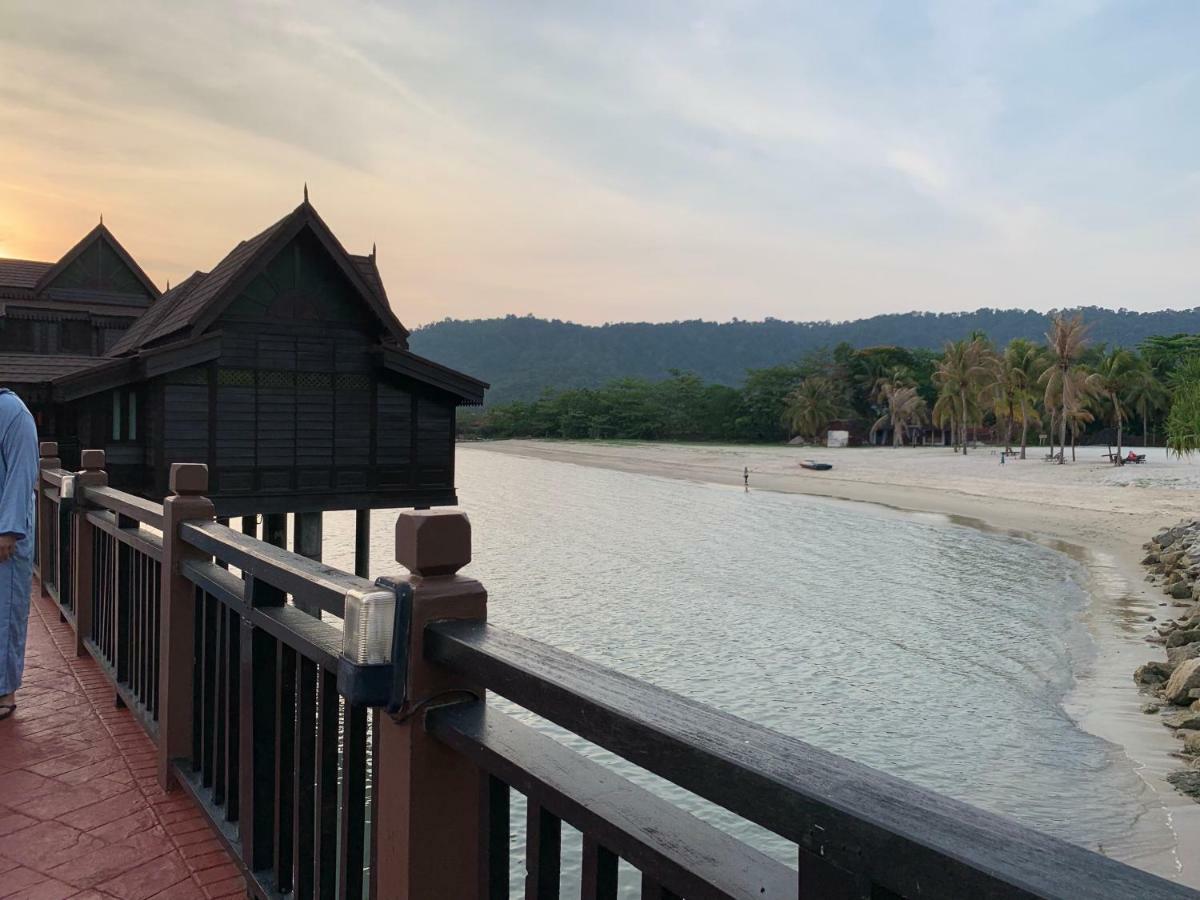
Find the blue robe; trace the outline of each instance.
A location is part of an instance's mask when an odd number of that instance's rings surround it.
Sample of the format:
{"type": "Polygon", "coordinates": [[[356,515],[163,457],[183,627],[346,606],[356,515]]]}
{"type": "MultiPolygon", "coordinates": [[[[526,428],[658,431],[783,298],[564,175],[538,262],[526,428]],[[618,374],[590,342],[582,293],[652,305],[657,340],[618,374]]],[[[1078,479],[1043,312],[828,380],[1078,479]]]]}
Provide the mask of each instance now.
{"type": "Polygon", "coordinates": [[[35,423],[29,411],[17,396],[6,389],[0,389],[0,533],[17,535],[16,551],[7,561],[0,563],[0,695],[11,693],[20,687],[24,664],[25,647],[32,583],[33,550],[35,539],[35,489],[39,472],[39,450],[35,423]]]}

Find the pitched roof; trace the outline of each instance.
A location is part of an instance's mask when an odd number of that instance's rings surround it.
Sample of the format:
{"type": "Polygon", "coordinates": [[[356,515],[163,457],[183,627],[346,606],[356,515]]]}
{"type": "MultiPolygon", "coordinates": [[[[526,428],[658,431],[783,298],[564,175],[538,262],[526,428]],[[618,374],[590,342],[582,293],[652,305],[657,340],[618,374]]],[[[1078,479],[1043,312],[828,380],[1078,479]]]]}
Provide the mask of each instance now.
{"type": "Polygon", "coordinates": [[[109,350],[106,355],[110,357],[120,356],[134,351],[145,342],[146,338],[178,303],[184,302],[203,282],[207,277],[207,273],[197,271],[162,295],[146,312],[141,315],[109,350]]]}
{"type": "Polygon", "coordinates": [[[371,304],[378,317],[401,342],[409,334],[392,312],[374,261],[371,257],[354,257],[347,253],[307,200],[289,214],[254,237],[240,243],[188,294],[171,303],[169,310],[139,332],[136,342],[121,341],[122,353],[150,345],[188,330],[195,336],[211,324],[257,272],[288,241],[308,226],[326,248],[348,278],[371,304]]]}
{"type": "Polygon", "coordinates": [[[38,354],[20,354],[0,353],[0,385],[46,383],[50,382],[59,377],[91,368],[109,361],[101,357],[74,356],[38,354]]]}
{"type": "Polygon", "coordinates": [[[0,287],[24,289],[31,290],[45,273],[53,267],[52,263],[13,259],[0,259],[0,287]]]}
{"type": "Polygon", "coordinates": [[[161,292],[105,225],[101,222],[89,232],[59,260],[43,273],[34,287],[36,291],[41,291],[52,285],[55,279],[93,243],[98,240],[104,240],[139,281],[151,298],[158,298],[161,292]]]}
{"type": "Polygon", "coordinates": [[[373,254],[369,256],[350,254],[350,258],[368,286],[372,288],[382,302],[390,307],[385,288],[373,254]]]}

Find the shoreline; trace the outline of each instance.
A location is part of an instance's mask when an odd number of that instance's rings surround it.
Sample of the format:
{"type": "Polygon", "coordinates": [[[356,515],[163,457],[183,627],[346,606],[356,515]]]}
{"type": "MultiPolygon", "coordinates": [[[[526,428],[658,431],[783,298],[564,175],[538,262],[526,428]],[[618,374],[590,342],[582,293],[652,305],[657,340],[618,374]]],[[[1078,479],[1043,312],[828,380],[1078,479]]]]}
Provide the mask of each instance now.
{"type": "MultiPolygon", "coordinates": [[[[1155,718],[1140,712],[1145,699],[1130,675],[1137,666],[1155,657],[1157,648],[1143,639],[1153,629],[1146,616],[1162,617],[1162,591],[1143,582],[1143,543],[1160,529],[1183,518],[1189,503],[1185,491],[1155,491],[1150,503],[1146,491],[1122,485],[1105,489],[1115,500],[1085,486],[1065,493],[1052,482],[1055,467],[1041,464],[1033,447],[1025,461],[1014,460],[1002,471],[991,448],[980,448],[966,459],[945,448],[823,450],[783,447],[517,440],[473,443],[477,449],[681,480],[741,487],[743,465],[751,468],[750,488],[884,506],[905,512],[943,516],[951,523],[1033,541],[1067,555],[1083,567],[1089,603],[1081,615],[1096,652],[1062,703],[1075,725],[1119,748],[1133,769],[1158,797],[1176,845],[1128,862],[1187,885],[1200,888],[1200,860],[1183,849],[1200,843],[1200,804],[1178,793],[1166,780],[1166,774],[1179,768],[1177,742],[1155,718]],[[831,472],[809,472],[794,464],[810,452],[836,464],[831,472]],[[1032,475],[1035,484],[1009,482],[1032,475]]],[[[1083,459],[1071,469],[1097,468],[1083,459]]]]}

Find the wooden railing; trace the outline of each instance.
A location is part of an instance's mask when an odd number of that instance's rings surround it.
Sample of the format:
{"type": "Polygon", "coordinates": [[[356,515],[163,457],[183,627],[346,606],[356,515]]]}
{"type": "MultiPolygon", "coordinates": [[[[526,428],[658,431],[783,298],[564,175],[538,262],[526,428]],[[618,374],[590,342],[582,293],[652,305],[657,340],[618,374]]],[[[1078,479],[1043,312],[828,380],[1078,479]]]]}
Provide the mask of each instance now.
{"type": "Polygon", "coordinates": [[[242,869],[251,895],[266,898],[505,898],[515,881],[527,898],[558,898],[571,860],[582,898],[961,898],[1159,898],[1200,896],[1189,889],[862,766],[804,743],[487,623],[485,590],[457,572],[470,561],[470,525],[460,512],[402,512],[396,525],[396,560],[408,572],[382,582],[407,597],[391,666],[400,689],[386,709],[350,701],[339,684],[345,597],[377,589],[372,583],[243,535],[214,520],[204,466],[173,466],[170,495],[161,506],[107,488],[102,455],[85,450],[82,473],[60,470],[44,449],[39,504],[67,510],[69,543],[40,529],[39,561],[79,637],[78,652],[94,655],[158,745],[161,782],[182,787],[195,798],[242,869]],[[488,691],[771,833],[794,849],[788,865],[488,702],[488,691]],[[525,821],[513,826],[513,791],[524,797],[525,821]],[[73,608],[62,604],[63,573],[69,571],[73,608]],[[578,844],[568,844],[564,824],[580,832],[578,844]],[[62,503],[65,482],[74,490],[74,503],[62,503]]]}

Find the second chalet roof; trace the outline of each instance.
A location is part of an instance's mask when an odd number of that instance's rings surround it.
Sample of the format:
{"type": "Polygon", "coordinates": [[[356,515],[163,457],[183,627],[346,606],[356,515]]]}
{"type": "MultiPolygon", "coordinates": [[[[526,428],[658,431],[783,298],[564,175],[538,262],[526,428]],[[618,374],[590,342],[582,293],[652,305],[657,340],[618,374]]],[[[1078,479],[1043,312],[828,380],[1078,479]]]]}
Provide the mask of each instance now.
{"type": "Polygon", "coordinates": [[[110,361],[100,357],[36,354],[24,354],[0,353],[0,385],[48,383],[57,378],[89,369],[110,361]]]}
{"type": "Polygon", "coordinates": [[[6,288],[30,291],[35,287],[47,271],[55,267],[53,263],[14,259],[0,259],[0,289],[6,288]]]}
{"type": "Polygon", "coordinates": [[[357,286],[392,333],[402,342],[408,333],[392,312],[373,257],[349,255],[306,199],[292,212],[257,235],[240,243],[206,275],[198,274],[191,277],[198,280],[186,291],[178,291],[193,280],[182,283],[156,304],[163,311],[152,317],[154,310],[149,311],[112,350],[109,355],[126,354],[172,338],[190,337],[203,330],[206,318],[219,312],[244,285],[246,278],[277,249],[306,226],[310,227],[343,268],[348,279],[357,286]]]}
{"type": "Polygon", "coordinates": [[[159,296],[158,289],[107,227],[101,223],[94,227],[56,262],[50,262],[0,258],[0,298],[26,300],[66,300],[101,313],[111,312],[114,304],[144,308],[159,296]],[[100,271],[105,258],[109,261],[106,271],[100,271]],[[111,281],[114,275],[120,276],[116,282],[111,281]]]}

